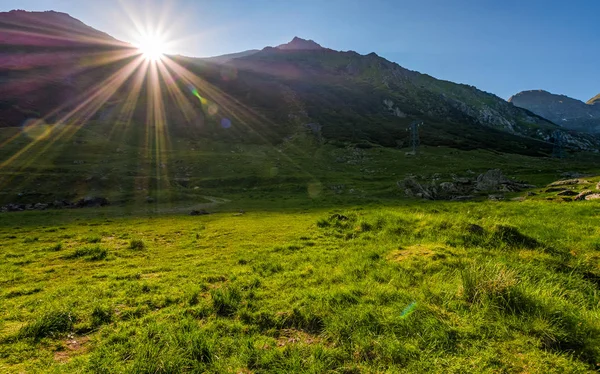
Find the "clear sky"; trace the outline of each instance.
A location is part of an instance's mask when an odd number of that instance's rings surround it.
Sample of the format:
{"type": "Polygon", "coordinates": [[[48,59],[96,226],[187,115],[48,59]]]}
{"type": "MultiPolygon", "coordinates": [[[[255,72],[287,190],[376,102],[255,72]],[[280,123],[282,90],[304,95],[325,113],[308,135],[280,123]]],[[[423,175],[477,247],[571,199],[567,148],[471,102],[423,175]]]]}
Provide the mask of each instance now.
{"type": "Polygon", "coordinates": [[[0,9],[53,10],[65,12],[91,26],[125,41],[134,42],[133,19],[155,28],[161,19],[168,28],[173,43],[169,52],[198,57],[210,56],[276,45],[289,41],[295,36],[314,40],[326,47],[338,50],[353,50],[363,54],[374,52],[405,67],[443,79],[469,84],[504,98],[523,90],[544,89],[586,101],[600,92],[600,44],[597,31],[600,19],[600,1],[596,0],[374,0],[302,0],[177,0],[167,1],[145,0],[0,0],[0,9]]]}

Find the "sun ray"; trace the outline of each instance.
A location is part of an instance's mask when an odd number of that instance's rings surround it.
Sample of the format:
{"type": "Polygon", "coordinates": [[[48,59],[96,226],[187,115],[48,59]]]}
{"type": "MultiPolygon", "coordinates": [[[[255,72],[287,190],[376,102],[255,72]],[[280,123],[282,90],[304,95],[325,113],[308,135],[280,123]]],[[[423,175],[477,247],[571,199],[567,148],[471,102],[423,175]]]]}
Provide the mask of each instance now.
{"type": "MultiPolygon", "coordinates": [[[[82,119],[91,117],[116,91],[125,81],[128,76],[132,74],[142,61],[141,59],[136,59],[123,68],[116,72],[107,79],[88,90],[89,97],[57,121],[58,124],[65,124],[64,129],[60,130],[38,153],[38,157],[42,154],[54,143],[66,135],[72,136],[79,128],[83,123],[82,119]],[[74,123],[81,122],[81,125],[70,125],[66,124],[71,121],[74,123]],[[74,118],[77,114],[78,118],[74,118]]],[[[32,148],[37,145],[40,140],[35,138],[31,143],[24,147],[6,160],[0,163],[0,170],[4,168],[32,148]]],[[[33,157],[26,166],[32,163],[37,157],[33,157]]]]}

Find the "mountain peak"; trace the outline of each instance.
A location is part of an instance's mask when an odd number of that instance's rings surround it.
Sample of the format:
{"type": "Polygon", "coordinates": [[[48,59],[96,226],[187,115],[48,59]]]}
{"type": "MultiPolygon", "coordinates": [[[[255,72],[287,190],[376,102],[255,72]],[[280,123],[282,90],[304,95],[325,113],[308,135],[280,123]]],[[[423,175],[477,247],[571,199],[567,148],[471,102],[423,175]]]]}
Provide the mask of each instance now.
{"type": "Polygon", "coordinates": [[[587,104],[592,105],[596,105],[600,106],[600,94],[599,94],[587,101],[587,104]]]}
{"type": "Polygon", "coordinates": [[[322,46],[312,40],[308,40],[300,38],[296,36],[288,43],[280,45],[275,48],[282,50],[317,50],[324,49],[322,46]]]}

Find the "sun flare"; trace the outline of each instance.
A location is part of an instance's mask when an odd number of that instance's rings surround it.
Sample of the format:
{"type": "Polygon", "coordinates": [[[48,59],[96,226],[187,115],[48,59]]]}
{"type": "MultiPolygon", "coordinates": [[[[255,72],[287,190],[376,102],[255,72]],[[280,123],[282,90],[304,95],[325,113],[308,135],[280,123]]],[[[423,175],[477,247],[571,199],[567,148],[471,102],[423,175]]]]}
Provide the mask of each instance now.
{"type": "Polygon", "coordinates": [[[137,47],[140,52],[147,60],[156,61],[162,59],[165,52],[165,42],[159,38],[155,37],[145,37],[141,42],[137,44],[137,47]]]}

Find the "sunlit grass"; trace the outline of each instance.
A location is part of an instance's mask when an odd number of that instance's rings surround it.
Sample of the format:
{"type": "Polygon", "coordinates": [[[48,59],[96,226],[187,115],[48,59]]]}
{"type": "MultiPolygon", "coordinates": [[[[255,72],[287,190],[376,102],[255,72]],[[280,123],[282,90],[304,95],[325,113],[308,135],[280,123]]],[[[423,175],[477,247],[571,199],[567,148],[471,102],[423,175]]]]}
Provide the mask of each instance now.
{"type": "Polygon", "coordinates": [[[491,370],[584,372],[594,370],[600,356],[600,332],[597,289],[600,273],[598,253],[600,220],[594,203],[565,205],[542,201],[495,203],[430,203],[390,207],[315,209],[299,213],[250,211],[243,215],[224,213],[199,217],[169,215],[125,218],[113,211],[97,210],[106,218],[94,218],[86,212],[53,215],[52,226],[43,212],[0,216],[2,302],[0,308],[1,364],[10,371],[50,371],[191,372],[340,372],[486,372],[491,370]],[[577,235],[581,227],[590,228],[585,238],[577,235]],[[560,216],[561,220],[543,219],[560,216]]]}

